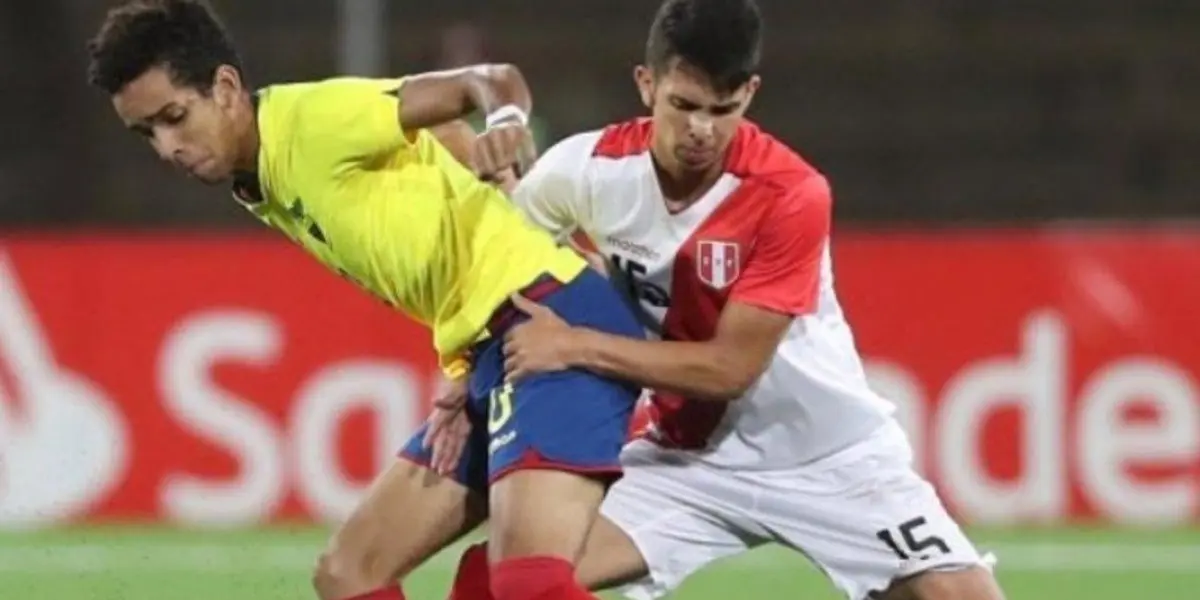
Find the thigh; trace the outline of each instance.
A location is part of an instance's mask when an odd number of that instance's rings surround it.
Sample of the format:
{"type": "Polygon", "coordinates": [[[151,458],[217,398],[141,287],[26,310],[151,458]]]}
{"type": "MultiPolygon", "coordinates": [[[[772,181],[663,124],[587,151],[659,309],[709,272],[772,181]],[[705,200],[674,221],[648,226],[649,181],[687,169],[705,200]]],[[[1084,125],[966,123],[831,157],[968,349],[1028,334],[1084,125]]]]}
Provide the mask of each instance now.
{"type": "Polygon", "coordinates": [[[859,600],[888,589],[894,582],[925,572],[962,569],[983,564],[977,550],[949,514],[932,486],[912,468],[907,440],[897,431],[884,431],[830,459],[789,471],[742,475],[761,497],[755,517],[782,543],[804,552],[851,600],[859,600]]]}
{"type": "Polygon", "coordinates": [[[489,557],[494,561],[533,556],[554,556],[575,564],[596,516],[605,491],[603,483],[591,477],[561,470],[521,470],[509,474],[491,485],[489,491],[489,557]]]}
{"type": "Polygon", "coordinates": [[[748,508],[753,501],[740,490],[722,484],[728,481],[710,467],[695,462],[675,462],[651,449],[647,442],[635,442],[626,456],[624,476],[610,489],[601,506],[601,520],[594,529],[595,541],[590,537],[578,569],[580,581],[595,590],[623,584],[623,593],[630,598],[647,600],[669,594],[694,572],[719,559],[736,555],[764,542],[761,536],[742,527],[738,507],[748,508]]]}
{"type": "Polygon", "coordinates": [[[341,525],[330,540],[326,554],[335,563],[331,570],[355,569],[372,571],[367,575],[376,575],[391,579],[404,576],[438,551],[478,525],[486,517],[486,505],[482,498],[451,478],[441,476],[426,468],[407,460],[399,459],[374,481],[366,495],[346,522],[341,525]]]}

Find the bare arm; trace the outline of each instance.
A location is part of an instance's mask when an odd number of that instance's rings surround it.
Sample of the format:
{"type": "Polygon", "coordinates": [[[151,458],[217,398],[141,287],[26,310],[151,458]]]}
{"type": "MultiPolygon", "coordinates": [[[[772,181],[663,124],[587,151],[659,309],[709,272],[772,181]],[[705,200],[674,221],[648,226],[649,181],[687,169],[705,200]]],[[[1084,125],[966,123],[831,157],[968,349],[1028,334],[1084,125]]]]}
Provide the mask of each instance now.
{"type": "Polygon", "coordinates": [[[787,187],[789,196],[779,202],[757,232],[756,243],[721,312],[711,339],[701,342],[645,341],[618,337],[588,330],[575,330],[566,363],[649,387],[670,391],[703,400],[728,401],[739,398],[763,374],[794,319],[817,311],[822,266],[830,228],[831,195],[824,177],[813,177],[787,187]]]}
{"type": "MultiPolygon", "coordinates": [[[[470,169],[475,169],[473,157],[473,150],[477,137],[476,133],[469,124],[459,118],[428,129],[454,157],[457,161],[470,169]]],[[[491,178],[491,183],[506,194],[510,194],[518,183],[518,179],[512,169],[505,169],[491,178]]]]}
{"type": "Polygon", "coordinates": [[[641,386],[668,391],[703,400],[730,401],[740,398],[765,370],[792,321],[791,316],[744,304],[732,303],[723,310],[713,339],[702,342],[649,341],[616,336],[585,329],[572,331],[579,338],[571,345],[576,349],[567,360],[571,366],[630,381],[641,386]]]}
{"type": "Polygon", "coordinates": [[[468,123],[461,119],[455,119],[429,128],[429,130],[438,140],[459,162],[468,167],[472,167],[472,150],[476,137],[475,132],[468,123]]]}
{"type": "Polygon", "coordinates": [[[477,111],[489,114],[506,105],[515,105],[528,115],[532,102],[530,91],[519,69],[509,64],[484,64],[449,70],[428,72],[408,77],[399,91],[399,122],[405,131],[414,131],[439,125],[467,116],[477,111]]]}

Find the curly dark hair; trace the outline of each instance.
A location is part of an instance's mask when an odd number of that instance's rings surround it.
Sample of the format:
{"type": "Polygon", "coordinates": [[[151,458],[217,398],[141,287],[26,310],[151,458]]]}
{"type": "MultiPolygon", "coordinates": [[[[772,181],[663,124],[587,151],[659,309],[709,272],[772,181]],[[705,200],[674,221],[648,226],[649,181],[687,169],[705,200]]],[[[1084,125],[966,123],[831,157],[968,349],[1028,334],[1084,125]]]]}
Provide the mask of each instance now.
{"type": "Polygon", "coordinates": [[[660,7],[652,24],[646,48],[646,64],[660,71],[668,67],[672,59],[677,58],[707,74],[719,92],[730,92],[744,84],[757,72],[761,55],[763,22],[756,0],[665,0],[660,7]]]}
{"type": "Polygon", "coordinates": [[[161,66],[167,69],[176,84],[192,87],[204,93],[210,91],[216,70],[223,65],[229,65],[242,72],[241,60],[228,34],[207,3],[201,0],[128,0],[109,11],[97,34],[88,44],[90,59],[88,77],[91,84],[113,95],[150,69],[161,66]]]}

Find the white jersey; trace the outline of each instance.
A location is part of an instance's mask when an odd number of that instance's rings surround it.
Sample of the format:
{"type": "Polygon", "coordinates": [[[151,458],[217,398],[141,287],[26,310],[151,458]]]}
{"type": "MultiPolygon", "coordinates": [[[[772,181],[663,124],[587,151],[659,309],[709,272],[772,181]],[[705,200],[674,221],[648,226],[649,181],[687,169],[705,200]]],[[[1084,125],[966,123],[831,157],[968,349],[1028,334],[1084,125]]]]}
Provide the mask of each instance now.
{"type": "Polygon", "coordinates": [[[732,140],[723,175],[703,197],[676,215],[667,211],[649,152],[650,121],[636,120],[571,137],[550,148],[515,189],[514,200],[532,221],[562,237],[579,230],[632,281],[639,305],[665,340],[700,341],[712,338],[722,308],[728,301],[745,303],[796,316],[765,373],[737,402],[694,401],[666,392],[652,392],[646,437],[658,445],[691,453],[711,464],[742,469],[771,469],[808,463],[864,440],[892,419],[893,406],[869,389],[852,334],[835,295],[829,247],[830,192],[826,178],[784,145],[747,122],[732,140]]]}

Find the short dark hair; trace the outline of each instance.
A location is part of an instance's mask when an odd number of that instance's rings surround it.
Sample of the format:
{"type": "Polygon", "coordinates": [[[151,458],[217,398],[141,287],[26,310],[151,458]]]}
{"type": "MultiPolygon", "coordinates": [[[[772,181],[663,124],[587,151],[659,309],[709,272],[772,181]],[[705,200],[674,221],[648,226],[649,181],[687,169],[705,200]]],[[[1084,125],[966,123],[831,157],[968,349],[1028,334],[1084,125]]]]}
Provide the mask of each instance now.
{"type": "Polygon", "coordinates": [[[672,59],[678,58],[708,75],[717,91],[728,92],[736,89],[748,81],[758,68],[761,55],[763,22],[756,0],[665,0],[660,7],[652,24],[646,48],[646,63],[657,70],[666,69],[672,59]]]}
{"type": "Polygon", "coordinates": [[[91,84],[113,95],[153,67],[165,67],[176,84],[189,86],[206,93],[210,90],[216,70],[223,65],[229,65],[242,72],[241,60],[222,24],[207,4],[201,0],[129,0],[109,11],[98,33],[88,44],[90,59],[88,77],[91,84]]]}

